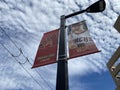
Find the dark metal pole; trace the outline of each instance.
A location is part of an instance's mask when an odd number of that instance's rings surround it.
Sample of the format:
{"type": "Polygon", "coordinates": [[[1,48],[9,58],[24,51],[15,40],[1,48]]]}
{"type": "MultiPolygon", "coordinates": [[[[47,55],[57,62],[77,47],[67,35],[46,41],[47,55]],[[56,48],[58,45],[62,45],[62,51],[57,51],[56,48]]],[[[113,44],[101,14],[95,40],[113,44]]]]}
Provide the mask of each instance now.
{"type": "Polygon", "coordinates": [[[101,0],[97,2],[88,7],[87,9],[73,13],[70,14],[65,16],[66,15],[61,16],[60,30],[59,45],[58,60],[57,65],[58,63],[57,68],[57,75],[56,86],[56,90],[69,90],[68,77],[68,68],[67,59],[66,44],[65,39],[66,41],[65,36],[65,23],[66,19],[79,14],[86,12],[92,12],[90,13],[100,12],[104,10],[105,9],[105,5],[106,5],[104,0],[101,0]],[[100,7],[101,6],[103,7],[100,7]]]}
{"type": "Polygon", "coordinates": [[[68,77],[68,71],[67,56],[66,48],[65,35],[65,23],[66,19],[65,21],[65,15],[61,16],[61,21],[60,30],[59,45],[58,60],[57,65],[58,63],[57,68],[57,77],[56,86],[56,90],[69,90],[68,77]]]}

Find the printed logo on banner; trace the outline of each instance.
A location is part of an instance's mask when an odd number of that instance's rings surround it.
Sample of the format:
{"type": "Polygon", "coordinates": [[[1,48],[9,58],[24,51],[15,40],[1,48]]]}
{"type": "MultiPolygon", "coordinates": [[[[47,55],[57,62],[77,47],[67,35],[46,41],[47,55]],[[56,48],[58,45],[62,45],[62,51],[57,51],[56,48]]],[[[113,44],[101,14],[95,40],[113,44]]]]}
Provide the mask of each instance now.
{"type": "Polygon", "coordinates": [[[93,53],[98,52],[98,50],[93,41],[92,38],[91,38],[86,25],[85,21],[81,21],[83,22],[76,23],[69,26],[68,27],[68,38],[69,52],[69,58],[72,58],[85,55],[93,53]]]}

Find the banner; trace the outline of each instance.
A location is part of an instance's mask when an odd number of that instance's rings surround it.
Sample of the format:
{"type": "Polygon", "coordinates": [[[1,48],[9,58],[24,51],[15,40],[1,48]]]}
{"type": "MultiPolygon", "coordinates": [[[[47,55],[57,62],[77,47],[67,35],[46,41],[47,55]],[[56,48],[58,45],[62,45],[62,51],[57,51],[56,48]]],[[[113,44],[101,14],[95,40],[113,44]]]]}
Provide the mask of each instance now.
{"type": "Polygon", "coordinates": [[[91,38],[86,25],[85,21],[81,21],[83,22],[76,23],[69,26],[68,27],[68,42],[69,48],[68,46],[69,50],[69,58],[72,58],[81,56],[90,54],[94,53],[99,52],[92,39],[93,38],[91,38]]]}
{"type": "Polygon", "coordinates": [[[57,54],[58,42],[58,36],[59,30],[55,30],[45,33],[42,39],[37,52],[33,67],[31,68],[33,68],[45,65],[55,63],[57,58],[57,54]]]}

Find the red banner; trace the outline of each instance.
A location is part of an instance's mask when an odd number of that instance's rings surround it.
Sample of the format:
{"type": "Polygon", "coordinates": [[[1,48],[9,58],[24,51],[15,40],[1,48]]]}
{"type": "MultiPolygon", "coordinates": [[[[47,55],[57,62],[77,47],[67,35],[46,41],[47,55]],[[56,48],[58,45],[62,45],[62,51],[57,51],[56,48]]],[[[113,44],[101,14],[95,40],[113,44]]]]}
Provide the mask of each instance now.
{"type": "Polygon", "coordinates": [[[76,23],[69,26],[68,27],[68,38],[69,52],[69,58],[72,58],[81,56],[90,54],[94,53],[99,52],[92,39],[93,38],[91,38],[86,25],[85,21],[81,21],[83,22],[76,23]]]}
{"type": "Polygon", "coordinates": [[[31,68],[33,68],[46,65],[49,64],[55,63],[57,58],[57,54],[58,42],[58,36],[59,30],[55,30],[45,33],[42,39],[37,52],[33,67],[31,68]]]}

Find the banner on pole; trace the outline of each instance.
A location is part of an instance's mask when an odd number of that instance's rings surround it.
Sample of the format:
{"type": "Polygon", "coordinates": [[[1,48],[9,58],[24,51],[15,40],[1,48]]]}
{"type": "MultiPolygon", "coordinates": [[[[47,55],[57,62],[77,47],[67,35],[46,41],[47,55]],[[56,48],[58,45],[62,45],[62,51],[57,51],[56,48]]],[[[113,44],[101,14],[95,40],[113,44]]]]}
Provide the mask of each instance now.
{"type": "Polygon", "coordinates": [[[43,36],[38,49],[35,59],[34,63],[32,68],[38,67],[50,64],[55,63],[57,58],[57,54],[58,42],[58,36],[59,30],[54,30],[49,32],[48,32],[43,35],[45,36],[43,36]]]}
{"type": "Polygon", "coordinates": [[[86,23],[87,22],[84,21],[77,23],[70,25],[69,24],[67,31],[68,29],[68,42],[69,48],[68,46],[69,50],[69,59],[72,58],[73,58],[86,55],[94,53],[99,52],[92,39],[90,36],[90,35],[87,28],[86,23]]]}

